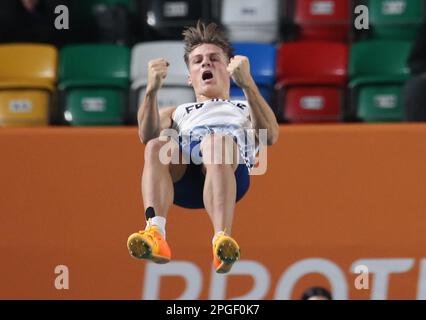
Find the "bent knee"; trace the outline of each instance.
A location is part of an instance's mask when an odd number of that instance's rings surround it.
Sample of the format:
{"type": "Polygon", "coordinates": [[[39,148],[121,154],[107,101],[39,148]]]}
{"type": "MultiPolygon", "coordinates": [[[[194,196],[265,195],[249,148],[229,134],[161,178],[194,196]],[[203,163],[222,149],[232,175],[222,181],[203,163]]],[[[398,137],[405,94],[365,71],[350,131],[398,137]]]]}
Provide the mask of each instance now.
{"type": "Polygon", "coordinates": [[[146,144],[145,149],[146,154],[147,153],[157,153],[160,151],[161,147],[165,145],[167,143],[164,141],[160,141],[159,138],[149,140],[146,144]]]}
{"type": "Polygon", "coordinates": [[[201,142],[201,146],[200,144],[201,149],[204,149],[212,146],[221,144],[224,145],[229,143],[233,141],[233,140],[232,136],[228,135],[220,134],[210,134],[206,136],[205,136],[201,142]]]}
{"type": "Polygon", "coordinates": [[[200,145],[200,149],[203,154],[210,154],[208,153],[217,154],[222,154],[226,151],[232,154],[232,153],[237,147],[236,143],[234,142],[233,137],[229,135],[217,134],[213,134],[207,136],[202,140],[200,145]]]}
{"type": "Polygon", "coordinates": [[[160,162],[165,165],[176,164],[180,164],[181,154],[180,156],[179,145],[173,141],[162,141],[158,138],[150,140],[146,145],[145,148],[145,162],[156,163],[160,162]]]}
{"type": "Polygon", "coordinates": [[[200,148],[202,153],[203,159],[203,163],[206,165],[218,165],[224,168],[229,165],[235,169],[238,164],[239,159],[238,146],[234,141],[232,136],[228,135],[217,134],[213,134],[205,137],[201,143],[200,148]]]}

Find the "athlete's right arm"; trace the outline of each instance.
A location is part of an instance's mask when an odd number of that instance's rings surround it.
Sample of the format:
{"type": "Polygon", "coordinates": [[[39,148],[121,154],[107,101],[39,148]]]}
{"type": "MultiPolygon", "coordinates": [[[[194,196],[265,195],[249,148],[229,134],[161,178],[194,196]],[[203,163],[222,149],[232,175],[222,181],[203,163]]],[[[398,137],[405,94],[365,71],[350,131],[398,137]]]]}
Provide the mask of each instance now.
{"type": "Polygon", "coordinates": [[[148,80],[144,98],[142,103],[139,108],[138,113],[139,136],[142,142],[145,144],[150,140],[158,137],[162,129],[164,123],[167,123],[169,117],[171,122],[171,113],[168,108],[167,112],[159,112],[157,105],[157,94],[162,85],[163,81],[166,77],[169,64],[166,60],[161,58],[159,59],[151,60],[148,65],[148,80]]]}

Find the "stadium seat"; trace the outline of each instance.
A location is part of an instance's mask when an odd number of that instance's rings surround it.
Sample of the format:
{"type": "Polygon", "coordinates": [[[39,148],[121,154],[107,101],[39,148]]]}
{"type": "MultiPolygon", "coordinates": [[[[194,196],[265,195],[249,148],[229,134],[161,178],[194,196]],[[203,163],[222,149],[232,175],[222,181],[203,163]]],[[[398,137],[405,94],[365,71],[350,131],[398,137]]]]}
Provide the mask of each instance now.
{"type": "MultiPolygon", "coordinates": [[[[262,95],[271,106],[274,102],[274,88],[276,72],[276,50],[275,45],[258,43],[232,43],[236,55],[243,55],[249,58],[251,73],[262,95]]],[[[231,99],[236,100],[246,100],[242,91],[234,82],[232,82],[231,89],[231,99]]]]}
{"type": "Polygon", "coordinates": [[[278,110],[278,119],[293,123],[320,122],[336,122],[342,119],[343,112],[344,88],[346,87],[347,75],[348,47],[344,44],[333,42],[295,42],[282,44],[278,51],[277,68],[278,110]]]}
{"type": "Polygon", "coordinates": [[[424,0],[369,0],[368,4],[370,16],[370,23],[372,26],[372,33],[371,37],[375,39],[414,40],[418,29],[424,19],[425,11],[425,4],[424,0]]]}
{"type": "Polygon", "coordinates": [[[119,125],[124,123],[127,109],[128,91],[129,84],[130,50],[126,47],[117,45],[97,44],[81,45],[68,46],[61,50],[59,73],[59,89],[61,93],[61,100],[64,110],[65,121],[72,125],[119,125]]]}
{"type": "Polygon", "coordinates": [[[127,44],[131,43],[133,39],[132,30],[133,14],[135,9],[132,5],[132,0],[87,0],[83,1],[76,1],[72,3],[72,9],[71,14],[75,12],[75,27],[78,29],[76,42],[89,42],[108,43],[127,44]]]}
{"type": "Polygon", "coordinates": [[[350,53],[349,72],[350,80],[349,87],[351,91],[351,95],[350,108],[348,112],[348,118],[370,122],[393,121],[400,121],[403,119],[401,95],[401,91],[404,83],[409,77],[409,69],[407,65],[407,61],[412,45],[410,41],[397,41],[372,40],[355,43],[351,48],[350,53]]]}
{"type": "Polygon", "coordinates": [[[230,40],[234,42],[260,42],[269,43],[276,42],[279,37],[279,0],[266,0],[262,1],[254,0],[222,0],[221,7],[221,23],[224,25],[228,32],[230,40]]]}
{"type": "Polygon", "coordinates": [[[148,64],[151,59],[164,58],[170,63],[167,76],[163,83],[163,85],[157,96],[157,101],[159,108],[170,106],[176,106],[188,102],[195,101],[195,96],[192,88],[188,84],[188,72],[187,67],[184,61],[184,43],[181,41],[156,41],[137,44],[132,50],[131,59],[131,85],[132,95],[131,112],[132,122],[136,121],[136,116],[138,107],[144,96],[148,78],[148,64]]]}
{"type": "Polygon", "coordinates": [[[294,18],[294,22],[297,26],[298,34],[297,39],[302,41],[307,40],[315,41],[316,40],[345,41],[349,38],[350,14],[350,6],[349,1],[335,0],[295,0],[294,18]]]}
{"type": "Polygon", "coordinates": [[[51,112],[50,106],[55,88],[55,84],[57,76],[57,49],[51,45],[31,44],[5,44],[0,46],[0,126],[41,126],[48,125],[51,112]]]}
{"type": "Polygon", "coordinates": [[[141,27],[144,31],[144,38],[147,40],[181,40],[184,27],[195,25],[198,20],[206,22],[213,20],[213,12],[215,11],[211,0],[138,0],[138,10],[140,14],[141,27]]]}

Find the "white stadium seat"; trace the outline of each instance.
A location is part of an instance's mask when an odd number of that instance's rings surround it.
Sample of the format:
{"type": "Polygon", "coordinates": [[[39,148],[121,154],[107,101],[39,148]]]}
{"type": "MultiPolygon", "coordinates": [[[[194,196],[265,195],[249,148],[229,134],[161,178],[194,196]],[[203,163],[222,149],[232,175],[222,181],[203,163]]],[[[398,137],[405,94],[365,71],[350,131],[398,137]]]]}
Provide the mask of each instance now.
{"type": "Polygon", "coordinates": [[[178,104],[195,101],[195,96],[192,87],[188,86],[187,80],[188,76],[188,72],[187,67],[184,61],[184,45],[183,41],[154,41],[136,44],[132,50],[131,65],[131,88],[133,92],[137,97],[136,101],[137,105],[131,106],[135,114],[139,104],[143,98],[148,78],[148,64],[151,59],[164,58],[170,63],[168,70],[168,74],[158,95],[157,100],[159,108],[166,106],[177,106],[178,104]]]}
{"type": "Polygon", "coordinates": [[[221,21],[228,31],[229,37],[231,41],[246,42],[275,42],[278,40],[279,32],[279,0],[222,0],[221,21]]]}

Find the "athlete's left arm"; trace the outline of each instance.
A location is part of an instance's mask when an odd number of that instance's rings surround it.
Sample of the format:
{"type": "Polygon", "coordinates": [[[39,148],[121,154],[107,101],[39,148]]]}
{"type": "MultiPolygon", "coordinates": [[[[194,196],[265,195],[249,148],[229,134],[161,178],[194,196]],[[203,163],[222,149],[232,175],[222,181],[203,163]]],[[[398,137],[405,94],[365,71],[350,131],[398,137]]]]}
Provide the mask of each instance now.
{"type": "Polygon", "coordinates": [[[250,107],[250,114],[253,127],[258,134],[258,129],[267,129],[267,144],[270,145],[274,144],[278,140],[279,132],[279,126],[276,117],[271,108],[262,96],[256,84],[251,75],[248,57],[236,55],[231,59],[227,69],[234,82],[242,89],[250,107]]]}

